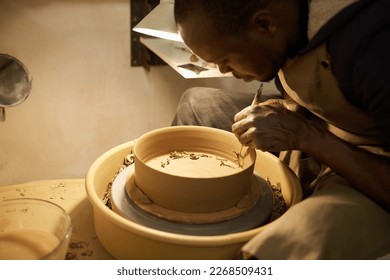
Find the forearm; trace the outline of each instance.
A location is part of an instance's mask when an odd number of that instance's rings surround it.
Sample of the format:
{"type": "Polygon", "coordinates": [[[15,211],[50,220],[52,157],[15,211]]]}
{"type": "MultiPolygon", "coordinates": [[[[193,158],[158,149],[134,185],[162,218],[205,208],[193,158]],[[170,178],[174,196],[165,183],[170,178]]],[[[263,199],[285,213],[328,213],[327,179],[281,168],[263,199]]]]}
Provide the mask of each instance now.
{"type": "Polygon", "coordinates": [[[338,138],[329,132],[319,127],[312,125],[309,132],[300,143],[300,149],[318,161],[330,167],[336,173],[351,183],[356,188],[388,211],[390,211],[390,159],[376,155],[354,146],[338,138]]]}

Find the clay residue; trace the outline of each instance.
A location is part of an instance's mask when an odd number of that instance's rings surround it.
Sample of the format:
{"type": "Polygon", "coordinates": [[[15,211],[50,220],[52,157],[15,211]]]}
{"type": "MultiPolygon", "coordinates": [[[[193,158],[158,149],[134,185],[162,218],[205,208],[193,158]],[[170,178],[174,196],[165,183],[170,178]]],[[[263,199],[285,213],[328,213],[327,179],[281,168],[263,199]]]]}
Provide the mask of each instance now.
{"type": "Polygon", "coordinates": [[[89,248],[89,243],[82,241],[78,241],[80,242],[73,242],[69,244],[69,250],[66,255],[65,259],[68,260],[80,259],[79,258],[80,255],[82,258],[89,257],[93,256],[94,252],[94,251],[89,248]]]}
{"type": "Polygon", "coordinates": [[[174,151],[157,156],[145,162],[145,164],[152,168],[163,172],[167,174],[192,178],[208,178],[228,176],[240,172],[244,168],[241,168],[232,160],[209,153],[190,151],[174,151]]]}

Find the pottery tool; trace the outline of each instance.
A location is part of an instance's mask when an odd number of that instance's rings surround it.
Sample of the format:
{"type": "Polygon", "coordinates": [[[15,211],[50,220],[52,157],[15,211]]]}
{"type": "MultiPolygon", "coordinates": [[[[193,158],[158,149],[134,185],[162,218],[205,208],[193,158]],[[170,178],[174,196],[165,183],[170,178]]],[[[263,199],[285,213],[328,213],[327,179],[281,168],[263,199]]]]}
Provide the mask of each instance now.
{"type": "Polygon", "coordinates": [[[254,106],[252,105],[256,105],[260,103],[260,99],[262,94],[263,88],[263,83],[261,83],[259,88],[256,93],[251,105],[254,106]]]}
{"type": "MultiPolygon", "coordinates": [[[[260,102],[261,97],[263,88],[263,82],[261,82],[259,88],[256,93],[254,98],[251,104],[253,106],[258,105],[260,102]]],[[[247,151],[243,156],[242,154],[242,150],[243,152],[244,145],[241,145],[240,151],[237,157],[238,157],[237,159],[238,165],[239,167],[243,167],[243,161],[244,157],[247,155],[247,151]]]]}

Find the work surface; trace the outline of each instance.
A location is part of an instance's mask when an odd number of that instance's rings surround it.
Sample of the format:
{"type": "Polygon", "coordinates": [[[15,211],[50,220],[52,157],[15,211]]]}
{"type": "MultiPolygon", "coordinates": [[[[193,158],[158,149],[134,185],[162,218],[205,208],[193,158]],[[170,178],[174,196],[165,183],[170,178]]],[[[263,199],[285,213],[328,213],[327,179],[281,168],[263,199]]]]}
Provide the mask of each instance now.
{"type": "Polygon", "coordinates": [[[57,204],[64,208],[70,215],[72,220],[73,232],[71,238],[67,255],[67,259],[80,260],[109,260],[113,258],[104,248],[99,241],[94,230],[92,207],[89,202],[85,190],[85,181],[82,179],[66,179],[62,180],[56,180],[38,181],[29,183],[0,187],[0,200],[19,198],[35,198],[47,200],[57,204]]]}

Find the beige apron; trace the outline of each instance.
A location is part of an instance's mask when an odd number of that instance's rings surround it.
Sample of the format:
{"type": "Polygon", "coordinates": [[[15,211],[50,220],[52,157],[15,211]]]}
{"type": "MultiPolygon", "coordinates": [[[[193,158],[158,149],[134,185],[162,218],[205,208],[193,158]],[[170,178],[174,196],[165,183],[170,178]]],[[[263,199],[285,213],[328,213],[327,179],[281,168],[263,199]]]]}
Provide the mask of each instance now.
{"type": "MultiPolygon", "coordinates": [[[[311,119],[337,136],[347,142],[373,153],[384,156],[390,156],[390,152],[386,151],[382,148],[383,142],[379,129],[370,113],[364,111],[350,104],[339,89],[337,81],[331,72],[331,67],[329,57],[327,53],[325,42],[313,51],[303,55],[297,59],[288,60],[282,69],[279,73],[280,80],[287,94],[296,102],[303,107],[309,110],[312,114],[311,119]]],[[[302,160],[300,151],[293,151],[289,152],[282,152],[280,158],[289,165],[301,179],[305,172],[313,172],[315,168],[312,161],[308,160],[302,160]]],[[[326,166],[322,166],[319,178],[316,181],[322,176],[331,172],[326,166]]],[[[314,188],[316,183],[312,183],[310,188],[314,188]]]]}

